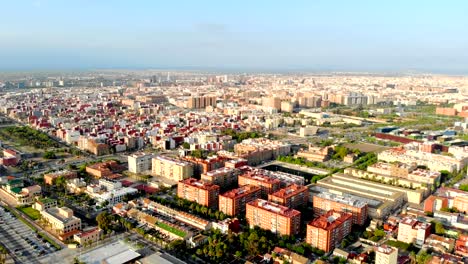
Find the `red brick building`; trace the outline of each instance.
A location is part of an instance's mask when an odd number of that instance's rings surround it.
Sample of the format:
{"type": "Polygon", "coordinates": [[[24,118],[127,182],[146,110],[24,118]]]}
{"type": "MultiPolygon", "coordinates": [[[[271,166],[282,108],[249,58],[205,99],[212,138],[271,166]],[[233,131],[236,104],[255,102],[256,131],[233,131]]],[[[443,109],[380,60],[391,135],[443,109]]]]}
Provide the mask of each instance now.
{"type": "Polygon", "coordinates": [[[345,197],[330,193],[320,193],[320,194],[313,196],[313,204],[314,216],[318,217],[326,213],[330,210],[334,210],[340,212],[347,212],[352,214],[352,220],[353,224],[364,225],[368,217],[368,207],[367,203],[347,197],[345,197]]]}
{"type": "Polygon", "coordinates": [[[327,252],[332,251],[336,246],[340,244],[343,239],[351,232],[352,222],[352,214],[348,213],[339,212],[334,210],[330,210],[325,214],[313,220],[307,225],[306,242],[312,246],[318,248],[327,252]]]}
{"type": "Polygon", "coordinates": [[[290,208],[294,208],[306,207],[308,200],[308,187],[293,184],[268,195],[268,200],[275,203],[286,206],[290,208]]]}
{"type": "Polygon", "coordinates": [[[201,181],[194,178],[187,178],[189,179],[182,180],[178,182],[177,194],[179,198],[182,198],[187,200],[192,201],[204,206],[212,208],[217,208],[218,204],[218,200],[219,192],[220,187],[214,184],[201,181]]]}
{"type": "Polygon", "coordinates": [[[260,198],[261,188],[257,186],[249,185],[245,185],[227,192],[219,196],[219,205],[218,209],[227,215],[234,216],[245,213],[247,203],[260,198]]]}
{"type": "Polygon", "coordinates": [[[281,183],[281,181],[277,179],[273,179],[263,175],[248,172],[238,176],[238,182],[239,186],[250,185],[252,185],[257,186],[261,188],[261,197],[265,199],[267,198],[269,194],[273,193],[280,189],[281,183]]]}
{"type": "Polygon", "coordinates": [[[299,233],[300,229],[300,225],[301,213],[296,210],[260,199],[247,203],[246,210],[246,217],[247,221],[251,227],[257,226],[263,229],[269,230],[274,233],[282,235],[294,235],[299,233]]]}

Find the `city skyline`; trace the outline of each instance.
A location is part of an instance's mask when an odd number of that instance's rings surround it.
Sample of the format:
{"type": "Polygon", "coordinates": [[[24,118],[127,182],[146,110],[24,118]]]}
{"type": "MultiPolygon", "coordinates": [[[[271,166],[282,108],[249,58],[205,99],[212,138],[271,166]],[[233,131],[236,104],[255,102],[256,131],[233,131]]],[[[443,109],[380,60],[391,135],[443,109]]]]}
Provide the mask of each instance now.
{"type": "Polygon", "coordinates": [[[467,28],[468,20],[463,13],[467,4],[461,1],[446,3],[431,1],[397,1],[371,2],[317,1],[313,2],[297,1],[285,3],[255,2],[218,3],[210,1],[198,2],[181,1],[175,2],[141,1],[137,3],[125,1],[69,1],[65,2],[41,0],[3,3],[4,22],[0,27],[0,35],[4,41],[0,45],[0,71],[23,70],[51,70],[115,68],[157,68],[254,71],[341,71],[400,72],[411,71],[458,74],[466,74],[468,57],[464,52],[464,47],[468,46],[468,39],[463,33],[467,28]]]}

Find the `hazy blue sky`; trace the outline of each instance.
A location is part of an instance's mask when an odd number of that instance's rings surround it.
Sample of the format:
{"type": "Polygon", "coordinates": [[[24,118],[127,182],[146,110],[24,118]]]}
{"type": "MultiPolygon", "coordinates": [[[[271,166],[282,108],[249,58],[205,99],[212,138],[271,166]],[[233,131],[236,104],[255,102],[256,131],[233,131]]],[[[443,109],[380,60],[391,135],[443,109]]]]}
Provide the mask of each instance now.
{"type": "Polygon", "coordinates": [[[0,69],[36,69],[134,67],[203,67],[231,69],[330,69],[353,70],[398,70],[417,69],[468,72],[468,1],[393,0],[351,1],[316,0],[298,1],[251,0],[215,1],[191,0],[184,1],[170,0],[0,0],[0,69]]]}

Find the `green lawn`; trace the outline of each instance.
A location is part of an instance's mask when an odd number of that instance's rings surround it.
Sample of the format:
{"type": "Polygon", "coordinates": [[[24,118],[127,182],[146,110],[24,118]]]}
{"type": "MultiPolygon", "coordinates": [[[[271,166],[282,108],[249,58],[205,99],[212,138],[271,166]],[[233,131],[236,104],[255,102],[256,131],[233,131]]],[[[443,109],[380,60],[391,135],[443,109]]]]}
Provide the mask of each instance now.
{"type": "Polygon", "coordinates": [[[182,238],[186,236],[186,233],[183,231],[176,228],[170,226],[166,224],[161,222],[157,222],[156,225],[163,229],[168,231],[182,238]]]}
{"type": "Polygon", "coordinates": [[[37,210],[36,210],[29,206],[30,207],[18,207],[18,210],[22,211],[25,214],[30,218],[33,220],[38,220],[40,217],[40,212],[37,210]]]}

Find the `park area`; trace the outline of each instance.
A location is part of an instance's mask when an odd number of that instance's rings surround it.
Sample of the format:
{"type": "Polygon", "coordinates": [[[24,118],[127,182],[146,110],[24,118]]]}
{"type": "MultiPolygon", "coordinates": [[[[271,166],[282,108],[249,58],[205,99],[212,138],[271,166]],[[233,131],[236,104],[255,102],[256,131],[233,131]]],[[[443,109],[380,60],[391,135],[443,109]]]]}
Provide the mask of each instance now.
{"type": "Polygon", "coordinates": [[[40,219],[40,213],[39,211],[34,209],[30,206],[24,207],[24,206],[16,208],[25,214],[30,218],[35,221],[36,220],[40,219]]]}

